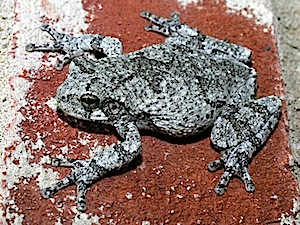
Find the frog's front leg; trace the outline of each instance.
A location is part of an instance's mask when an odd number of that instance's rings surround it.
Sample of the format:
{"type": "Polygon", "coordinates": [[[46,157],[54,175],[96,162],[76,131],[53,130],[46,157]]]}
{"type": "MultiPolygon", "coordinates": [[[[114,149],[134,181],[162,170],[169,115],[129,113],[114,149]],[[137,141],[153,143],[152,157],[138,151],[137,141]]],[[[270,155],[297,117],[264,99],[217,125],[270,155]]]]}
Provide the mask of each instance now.
{"type": "Polygon", "coordinates": [[[52,159],[52,166],[72,167],[73,169],[72,173],[58,182],[49,187],[42,190],[42,197],[49,198],[55,193],[61,189],[74,184],[77,186],[77,209],[80,211],[86,211],[86,199],[85,197],[89,186],[96,181],[104,177],[108,172],[119,169],[133,161],[141,152],[141,144],[140,135],[135,123],[129,120],[124,111],[118,104],[109,104],[109,110],[114,114],[109,118],[113,118],[112,124],[118,133],[124,140],[119,144],[107,147],[103,151],[101,147],[99,151],[95,156],[88,160],[52,159]]]}
{"type": "Polygon", "coordinates": [[[280,116],[281,106],[281,101],[275,96],[267,97],[252,101],[246,104],[242,107],[238,106],[233,110],[229,110],[222,114],[216,121],[212,130],[211,139],[214,146],[224,150],[224,154],[219,159],[212,162],[208,165],[210,171],[215,171],[224,166],[225,170],[223,174],[215,188],[215,192],[219,195],[223,195],[231,179],[235,175],[241,178],[244,183],[245,187],[248,192],[255,192],[255,187],[248,169],[248,163],[254,152],[260,149],[275,128],[280,116]]]}
{"type": "Polygon", "coordinates": [[[62,70],[64,65],[70,62],[74,58],[78,56],[85,55],[87,56],[95,54],[93,55],[104,57],[109,57],[122,54],[122,44],[120,40],[116,38],[108,37],[99,35],[89,34],[83,35],[78,37],[74,37],[70,35],[58,32],[54,28],[47,24],[45,24],[40,27],[40,29],[47,32],[51,35],[54,40],[54,42],[42,44],[37,44],[29,43],[25,48],[27,52],[40,51],[62,52],[66,54],[62,58],[58,60],[55,66],[58,70],[62,70]]]}

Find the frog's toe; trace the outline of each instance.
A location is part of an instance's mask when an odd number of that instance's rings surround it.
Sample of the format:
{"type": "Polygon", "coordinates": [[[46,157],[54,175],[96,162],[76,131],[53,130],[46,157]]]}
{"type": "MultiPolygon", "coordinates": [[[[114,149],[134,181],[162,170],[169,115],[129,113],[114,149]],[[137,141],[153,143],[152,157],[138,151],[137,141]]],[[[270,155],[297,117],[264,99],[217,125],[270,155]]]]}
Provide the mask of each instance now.
{"type": "Polygon", "coordinates": [[[163,27],[169,27],[181,25],[181,23],[179,20],[179,14],[180,13],[176,12],[171,13],[171,14],[170,18],[168,18],[160,17],[148,11],[142,11],[140,14],[140,16],[148,20],[154,24],[163,27]]]}
{"type": "Polygon", "coordinates": [[[195,29],[191,28],[180,22],[179,16],[179,12],[175,12],[171,13],[170,18],[165,18],[155,15],[148,11],[142,11],[140,14],[141,16],[151,22],[152,24],[151,26],[147,26],[146,25],[145,30],[159,33],[169,37],[172,36],[174,37],[179,36],[185,37],[196,36],[198,35],[198,33],[195,29]]]}
{"type": "Polygon", "coordinates": [[[248,166],[243,166],[241,169],[241,174],[240,172],[239,176],[242,180],[244,182],[245,188],[248,192],[254,192],[255,190],[255,186],[253,181],[250,175],[248,168],[248,166]]]}
{"type": "Polygon", "coordinates": [[[58,191],[67,187],[71,185],[77,185],[77,209],[82,212],[86,211],[87,206],[86,201],[86,194],[90,185],[95,181],[102,177],[105,171],[102,167],[97,166],[94,159],[88,160],[79,160],[60,158],[53,158],[52,161],[52,166],[59,167],[72,167],[72,172],[64,178],[59,181],[51,186],[41,190],[43,198],[49,198],[54,195],[58,191]]]}
{"type": "Polygon", "coordinates": [[[87,210],[87,206],[86,202],[78,202],[77,205],[77,210],[81,212],[85,212],[87,210]]]}
{"type": "Polygon", "coordinates": [[[52,197],[55,193],[62,189],[75,183],[77,186],[77,209],[82,212],[86,211],[87,207],[86,200],[86,195],[88,188],[88,184],[81,180],[76,180],[73,174],[72,172],[72,174],[64,178],[58,182],[49,187],[45,188],[41,190],[41,193],[44,198],[48,198],[52,197]]]}
{"type": "Polygon", "coordinates": [[[210,172],[214,172],[222,168],[223,166],[224,168],[224,163],[226,162],[227,158],[228,157],[226,153],[223,154],[225,155],[223,155],[218,159],[209,163],[208,165],[208,169],[210,172]]]}
{"type": "Polygon", "coordinates": [[[144,29],[147,31],[152,31],[153,30],[153,26],[151,25],[146,25],[148,26],[144,26],[144,29]]]}
{"type": "Polygon", "coordinates": [[[219,159],[209,163],[208,167],[210,171],[215,171],[219,169],[224,166],[225,170],[223,174],[215,188],[215,192],[219,195],[223,195],[229,183],[233,176],[237,176],[244,182],[245,188],[248,192],[254,192],[255,188],[254,184],[249,172],[248,165],[248,161],[250,157],[251,159],[250,153],[246,150],[250,147],[244,143],[242,143],[231,151],[226,151],[219,159]]]}
{"type": "Polygon", "coordinates": [[[159,17],[157,15],[150,13],[152,12],[146,11],[142,11],[140,14],[141,17],[144,18],[149,21],[153,23],[154,24],[162,24],[162,21],[167,19],[159,17]]]}
{"type": "Polygon", "coordinates": [[[35,50],[35,44],[31,43],[25,46],[25,50],[28,52],[31,52],[35,50]]]}
{"type": "Polygon", "coordinates": [[[41,190],[41,193],[44,198],[48,198],[52,197],[55,193],[62,189],[71,185],[75,183],[75,177],[73,173],[72,173],[56,183],[49,187],[45,188],[41,190]]]}
{"type": "MultiPolygon", "coordinates": [[[[56,183],[49,187],[45,188],[41,190],[42,197],[46,198],[50,198],[56,193],[60,190],[74,184],[77,186],[77,209],[82,212],[86,211],[87,207],[86,200],[86,195],[88,188],[89,184],[83,181],[84,177],[77,177],[73,171],[72,173],[56,183]]],[[[58,164],[56,161],[56,165],[62,166],[58,164]]]]}
{"type": "Polygon", "coordinates": [[[172,12],[170,15],[172,19],[172,20],[177,21],[179,21],[179,14],[180,16],[179,12],[172,12]]]}
{"type": "Polygon", "coordinates": [[[51,162],[52,166],[57,167],[71,167],[73,168],[74,166],[74,162],[77,161],[73,159],[59,158],[53,158],[51,162]]]}
{"type": "Polygon", "coordinates": [[[79,181],[77,184],[77,207],[78,211],[84,212],[84,210],[85,212],[87,208],[86,199],[86,194],[88,189],[88,185],[82,181],[79,181]]]}
{"type": "MultiPolygon", "coordinates": [[[[76,177],[74,172],[71,173],[71,174],[62,179],[51,186],[43,189],[41,191],[42,195],[44,198],[48,198],[52,197],[55,193],[64,188],[74,184],[76,181],[76,177]]],[[[51,162],[52,166],[57,167],[69,167],[74,168],[74,163],[77,161],[63,158],[53,158],[51,162]]]]}
{"type": "Polygon", "coordinates": [[[41,190],[41,195],[42,193],[43,198],[50,198],[53,194],[52,189],[51,191],[51,187],[47,187],[49,188],[45,188],[41,190]]]}
{"type": "Polygon", "coordinates": [[[215,192],[219,195],[223,195],[225,192],[228,185],[230,181],[234,175],[239,177],[243,182],[245,186],[245,189],[249,192],[254,192],[255,190],[255,186],[251,177],[247,166],[243,166],[239,164],[236,164],[236,166],[227,168],[220,179],[218,184],[215,187],[215,192]]]}
{"type": "Polygon", "coordinates": [[[147,31],[151,31],[161,33],[167,36],[171,36],[172,35],[172,31],[167,27],[155,25],[148,25],[143,28],[147,31]]]}
{"type": "Polygon", "coordinates": [[[225,170],[225,171],[220,179],[218,184],[216,185],[214,189],[216,193],[216,194],[221,195],[223,195],[224,194],[229,183],[233,175],[233,173],[229,170],[225,170]]]}
{"type": "Polygon", "coordinates": [[[142,18],[149,19],[152,14],[148,11],[146,10],[144,10],[140,12],[140,15],[142,18]]]}
{"type": "Polygon", "coordinates": [[[42,24],[40,27],[41,30],[43,31],[47,31],[52,27],[48,24],[42,24]]]}
{"type": "Polygon", "coordinates": [[[56,65],[54,65],[57,70],[62,70],[64,66],[64,62],[58,59],[55,64],[56,65]]]}

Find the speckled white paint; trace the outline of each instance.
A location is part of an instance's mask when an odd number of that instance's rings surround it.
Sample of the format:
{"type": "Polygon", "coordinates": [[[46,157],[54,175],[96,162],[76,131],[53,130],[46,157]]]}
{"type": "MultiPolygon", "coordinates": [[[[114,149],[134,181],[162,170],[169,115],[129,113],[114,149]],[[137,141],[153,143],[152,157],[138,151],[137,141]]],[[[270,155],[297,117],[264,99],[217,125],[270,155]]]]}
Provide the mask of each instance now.
{"type": "Polygon", "coordinates": [[[61,221],[61,218],[57,218],[57,222],[56,220],[55,225],[63,225],[61,221]]]}
{"type": "MultiPolygon", "coordinates": [[[[42,189],[48,187],[59,180],[59,175],[57,171],[56,173],[53,169],[49,168],[47,169],[44,168],[40,168],[38,177],[37,178],[37,179],[39,190],[36,191],[40,191],[41,188],[42,189]]],[[[39,165],[38,165],[39,167],[41,166],[39,165]]]]}
{"type": "MultiPolygon", "coordinates": [[[[10,190],[17,188],[16,184],[20,183],[22,178],[24,178],[24,184],[32,178],[37,176],[38,186],[35,191],[39,191],[39,189],[48,186],[58,179],[58,173],[50,169],[45,169],[43,164],[50,163],[50,158],[46,156],[38,163],[29,163],[29,159],[33,158],[31,152],[40,150],[45,144],[39,134],[36,142],[29,141],[23,142],[17,133],[20,130],[19,125],[22,121],[28,120],[32,122],[30,118],[25,118],[19,111],[20,108],[27,105],[26,98],[26,94],[33,83],[29,82],[25,79],[19,76],[25,70],[31,70],[30,77],[35,78],[36,71],[41,68],[48,69],[52,68],[54,58],[50,58],[48,62],[43,63],[41,59],[44,54],[39,52],[29,53],[25,52],[25,45],[32,42],[46,42],[50,40],[48,35],[39,30],[43,17],[50,18],[56,28],[61,30],[63,27],[65,32],[78,34],[81,30],[85,30],[88,26],[85,22],[85,18],[87,14],[83,9],[81,0],[39,0],[35,1],[7,0],[2,8],[6,10],[7,17],[9,16],[11,24],[7,24],[7,34],[6,40],[8,45],[5,57],[6,62],[2,68],[4,72],[1,76],[7,83],[6,87],[1,89],[1,93],[5,93],[8,99],[5,110],[1,109],[9,127],[5,128],[5,136],[0,138],[1,144],[1,149],[16,145],[14,150],[8,157],[5,153],[1,155],[0,163],[1,167],[0,179],[6,183],[7,187],[0,185],[0,191],[1,195],[0,202],[4,208],[0,207],[0,224],[12,224],[16,225],[23,224],[24,215],[18,213],[18,207],[10,194],[10,190]],[[18,164],[14,164],[14,160],[18,160],[18,164]],[[13,213],[8,208],[14,209],[13,213]],[[4,218],[4,212],[7,217],[4,218]]],[[[90,215],[84,216],[77,217],[73,222],[77,225],[97,223],[97,216],[90,215]]],[[[55,102],[48,100],[48,106],[55,110],[55,102]]],[[[1,124],[1,131],[6,126],[1,124]]],[[[1,62],[3,61],[1,56],[1,62]]]]}
{"type": "Polygon", "coordinates": [[[240,12],[242,15],[249,18],[253,18],[253,16],[255,16],[255,20],[258,25],[260,25],[270,27],[273,25],[273,14],[266,4],[266,1],[258,0],[250,0],[252,1],[246,0],[226,0],[226,5],[228,9],[228,11],[226,12],[233,13],[240,12]]]}
{"type": "Polygon", "coordinates": [[[99,224],[99,219],[100,219],[97,215],[93,215],[90,213],[91,214],[82,213],[78,213],[78,212],[77,210],[77,215],[74,220],[73,225],[84,225],[82,224],[86,225],[99,224]]]}
{"type": "MultiPolygon", "coordinates": [[[[57,109],[57,100],[55,98],[51,97],[45,104],[49,106],[48,107],[52,109],[54,111],[58,110],[57,109]]],[[[51,64],[54,65],[54,64],[55,63],[51,64]]]]}
{"type": "Polygon", "coordinates": [[[184,7],[185,7],[189,4],[196,4],[200,2],[203,2],[203,0],[176,0],[184,7]]]}
{"type": "MultiPolygon", "coordinates": [[[[225,1],[227,8],[227,12],[230,13],[239,13],[244,16],[248,18],[253,18],[254,15],[255,20],[258,25],[260,25],[270,27],[273,25],[273,15],[271,11],[266,4],[268,2],[265,0],[227,0],[225,1]]],[[[203,0],[176,0],[184,7],[185,7],[189,4],[196,4],[200,3],[200,6],[203,0]]],[[[219,1],[220,0],[216,0],[215,1],[218,5],[219,1]]]]}
{"type": "Polygon", "coordinates": [[[292,225],[294,224],[299,225],[300,223],[300,218],[299,214],[300,210],[300,199],[299,197],[297,198],[292,200],[293,202],[293,208],[290,213],[287,212],[281,215],[280,221],[280,225],[292,225]]]}

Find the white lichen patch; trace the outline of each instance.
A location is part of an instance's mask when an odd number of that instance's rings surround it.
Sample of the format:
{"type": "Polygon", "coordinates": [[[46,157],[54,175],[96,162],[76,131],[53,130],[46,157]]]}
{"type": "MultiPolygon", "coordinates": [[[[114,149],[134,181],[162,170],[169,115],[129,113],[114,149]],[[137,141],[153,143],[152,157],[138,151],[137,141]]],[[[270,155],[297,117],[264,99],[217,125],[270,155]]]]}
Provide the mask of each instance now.
{"type": "Polygon", "coordinates": [[[26,98],[26,94],[29,89],[32,85],[32,82],[30,82],[27,80],[23,78],[17,76],[12,79],[11,78],[10,84],[12,88],[14,91],[11,93],[12,97],[17,104],[16,103],[17,108],[19,108],[25,106],[27,103],[26,98]]]}
{"type": "Polygon", "coordinates": [[[19,184],[22,177],[24,184],[28,184],[27,180],[31,178],[37,174],[41,169],[40,165],[36,164],[29,164],[29,161],[32,157],[31,152],[27,152],[25,146],[27,144],[22,142],[16,146],[15,145],[15,150],[11,152],[11,156],[7,157],[3,165],[2,171],[5,171],[6,176],[1,172],[1,180],[8,186],[5,188],[3,187],[0,189],[2,197],[1,200],[1,204],[7,206],[1,210],[1,214],[5,214],[6,221],[15,221],[10,224],[20,225],[23,221],[24,215],[18,213],[19,207],[15,204],[15,200],[10,195],[10,190],[16,188],[16,184],[19,184]]]}
{"type": "Polygon", "coordinates": [[[34,143],[32,143],[32,145],[31,149],[34,150],[41,150],[44,146],[45,148],[45,143],[43,141],[40,133],[38,132],[36,133],[37,139],[38,140],[34,143]]]}

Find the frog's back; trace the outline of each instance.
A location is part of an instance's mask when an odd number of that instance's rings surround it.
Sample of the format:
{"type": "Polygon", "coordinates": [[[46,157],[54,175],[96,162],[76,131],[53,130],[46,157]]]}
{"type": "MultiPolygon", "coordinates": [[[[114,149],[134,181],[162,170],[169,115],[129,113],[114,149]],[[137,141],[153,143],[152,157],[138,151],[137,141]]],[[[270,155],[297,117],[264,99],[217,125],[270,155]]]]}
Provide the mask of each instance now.
{"type": "MultiPolygon", "coordinates": [[[[125,55],[119,59],[114,59],[110,62],[117,61],[118,68],[118,82],[120,85],[115,90],[115,96],[119,96],[119,101],[122,101],[131,114],[138,119],[145,120],[161,131],[176,136],[183,136],[189,134],[193,134],[202,131],[211,125],[219,114],[223,107],[235,96],[238,89],[245,87],[249,79],[251,79],[255,76],[255,72],[250,68],[240,62],[228,59],[221,59],[197,49],[192,49],[185,46],[176,46],[172,48],[164,44],[159,44],[125,55]]],[[[253,96],[255,92],[255,88],[245,95],[253,96]]],[[[113,64],[108,67],[116,69],[113,64]]]]}
{"type": "MultiPolygon", "coordinates": [[[[176,90],[185,88],[193,92],[190,94],[200,94],[204,97],[217,100],[222,93],[228,97],[232,93],[234,93],[237,88],[244,85],[252,78],[256,78],[256,74],[254,70],[246,65],[228,56],[228,58],[221,58],[216,55],[208,54],[201,49],[193,48],[193,45],[181,45],[159,44],[128,54],[128,56],[130,63],[137,73],[136,75],[137,79],[148,80],[152,84],[148,87],[154,87],[156,90],[163,89],[164,85],[156,80],[165,80],[165,84],[168,88],[161,91],[165,94],[170,92],[172,89],[176,90]]],[[[201,46],[197,44],[196,46],[201,46]]]]}

